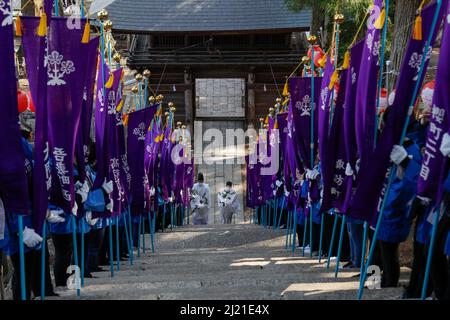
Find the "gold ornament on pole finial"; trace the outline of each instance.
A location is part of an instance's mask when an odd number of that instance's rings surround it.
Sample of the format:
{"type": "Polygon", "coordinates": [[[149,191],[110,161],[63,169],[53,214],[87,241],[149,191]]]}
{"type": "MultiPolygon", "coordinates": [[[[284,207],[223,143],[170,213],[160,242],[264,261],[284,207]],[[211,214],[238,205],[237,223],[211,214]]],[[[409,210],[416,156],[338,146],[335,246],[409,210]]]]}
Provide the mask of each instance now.
{"type": "Polygon", "coordinates": [[[113,25],[111,21],[109,20],[108,20],[104,22],[104,29],[107,33],[108,32],[112,30],[112,25],[113,25]]]}
{"type": "Polygon", "coordinates": [[[282,100],[282,99],[278,97],[277,99],[276,97],[276,103],[280,103],[282,100]]]}
{"type": "Polygon", "coordinates": [[[177,128],[181,128],[182,124],[180,121],[178,122],[177,123],[177,128]]]}
{"type": "Polygon", "coordinates": [[[270,109],[269,107],[269,113],[273,114],[275,110],[272,106],[270,109]]]}
{"type": "Polygon", "coordinates": [[[142,74],[138,73],[135,75],[135,77],[136,81],[140,82],[144,79],[143,78],[142,74]]]}
{"type": "Polygon", "coordinates": [[[165,117],[169,117],[170,113],[169,115],[169,112],[165,112],[164,115],[165,117]]]}
{"type": "Polygon", "coordinates": [[[115,53],[113,56],[113,60],[117,63],[120,63],[121,61],[121,55],[119,53],[115,53]]]}
{"type": "Polygon", "coordinates": [[[170,110],[173,106],[174,108],[174,103],[173,102],[169,102],[168,105],[168,106],[170,110]]]}
{"type": "Polygon", "coordinates": [[[303,56],[302,59],[302,63],[307,65],[308,63],[309,65],[310,60],[311,59],[307,56],[303,56]]]}
{"type": "Polygon", "coordinates": [[[157,96],[156,97],[156,102],[160,103],[164,98],[164,96],[163,95],[159,95],[157,96]]]}
{"type": "Polygon", "coordinates": [[[154,96],[150,96],[149,98],[149,102],[152,104],[154,104],[156,100],[154,96]]]}
{"type": "Polygon", "coordinates": [[[345,19],[344,15],[340,13],[338,13],[334,16],[334,20],[338,25],[339,23],[339,25],[343,23],[345,19]]]}
{"type": "Polygon", "coordinates": [[[133,86],[131,90],[132,93],[137,94],[139,90],[137,86],[133,86]]]}
{"type": "Polygon", "coordinates": [[[317,42],[317,37],[314,35],[310,35],[307,39],[307,41],[310,43],[308,44],[315,45],[317,42]]]}
{"type": "Polygon", "coordinates": [[[151,71],[147,69],[145,71],[144,69],[143,76],[148,79],[149,78],[151,77],[151,71]]]}
{"type": "Polygon", "coordinates": [[[171,107],[170,110],[173,114],[174,113],[176,112],[176,108],[175,107],[171,107]]]}
{"type": "Polygon", "coordinates": [[[105,9],[101,9],[103,10],[99,11],[97,15],[100,21],[102,21],[102,22],[108,19],[108,11],[105,9]]]}
{"type": "Polygon", "coordinates": [[[181,129],[182,128],[184,130],[187,128],[186,125],[182,125],[181,129]]]}

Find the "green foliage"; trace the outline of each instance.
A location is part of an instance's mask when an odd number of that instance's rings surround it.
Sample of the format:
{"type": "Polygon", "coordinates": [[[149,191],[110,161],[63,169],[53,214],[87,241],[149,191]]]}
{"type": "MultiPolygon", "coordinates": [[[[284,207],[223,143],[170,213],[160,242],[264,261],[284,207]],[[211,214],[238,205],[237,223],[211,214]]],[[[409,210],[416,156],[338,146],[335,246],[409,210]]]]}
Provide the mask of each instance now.
{"type": "MultiPolygon", "coordinates": [[[[328,18],[329,23],[324,26],[331,38],[333,30],[333,18],[337,11],[345,16],[345,20],[340,27],[341,31],[339,45],[339,59],[341,62],[345,52],[349,47],[352,42],[359,27],[362,23],[368,9],[372,3],[372,0],[343,0],[339,1],[321,0],[285,0],[287,6],[289,10],[296,11],[303,10],[311,7],[313,1],[318,7],[318,9],[325,13],[328,18]]],[[[363,26],[358,36],[360,38],[364,36],[366,28],[363,26]]],[[[331,40],[326,45],[331,46],[331,40]]],[[[321,24],[325,24],[324,20],[321,24]]],[[[317,17],[313,17],[315,20],[317,17]]]]}

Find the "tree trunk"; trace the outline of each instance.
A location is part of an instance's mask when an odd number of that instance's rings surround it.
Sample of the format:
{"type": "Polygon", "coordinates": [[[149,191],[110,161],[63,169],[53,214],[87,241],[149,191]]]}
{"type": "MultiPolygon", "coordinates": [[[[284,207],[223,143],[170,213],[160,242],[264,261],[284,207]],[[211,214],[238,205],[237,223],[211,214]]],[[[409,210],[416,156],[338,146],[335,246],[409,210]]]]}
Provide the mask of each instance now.
{"type": "MultiPolygon", "coordinates": [[[[421,0],[397,0],[396,4],[394,22],[394,27],[390,58],[391,62],[391,69],[398,73],[401,66],[406,47],[410,38],[416,14],[416,11],[420,4],[421,0]]],[[[390,80],[390,84],[394,84],[397,76],[393,76],[390,80]]]]}
{"type": "Polygon", "coordinates": [[[318,36],[319,32],[320,32],[320,28],[323,27],[323,23],[325,18],[325,10],[323,10],[317,2],[318,1],[311,1],[312,18],[311,25],[311,34],[318,36]]]}

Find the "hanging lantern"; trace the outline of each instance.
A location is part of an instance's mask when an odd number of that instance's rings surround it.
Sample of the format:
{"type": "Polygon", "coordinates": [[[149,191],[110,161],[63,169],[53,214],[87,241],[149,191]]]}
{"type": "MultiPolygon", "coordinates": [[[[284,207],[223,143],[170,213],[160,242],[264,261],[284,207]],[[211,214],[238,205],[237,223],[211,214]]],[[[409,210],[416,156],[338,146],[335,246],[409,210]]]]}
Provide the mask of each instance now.
{"type": "Polygon", "coordinates": [[[28,99],[26,94],[21,91],[18,91],[18,109],[19,113],[21,113],[27,110],[28,106],[28,99]]]}
{"type": "Polygon", "coordinates": [[[35,111],[35,107],[32,99],[31,92],[30,90],[27,94],[28,104],[28,109],[32,112],[34,113],[35,111]]]}
{"type": "Polygon", "coordinates": [[[432,101],[434,92],[435,84],[435,80],[434,80],[425,84],[422,89],[421,96],[423,104],[426,109],[431,109],[432,105],[432,101]]]}
{"type": "MultiPolygon", "coordinates": [[[[321,49],[319,45],[315,45],[313,46],[314,50],[314,64],[316,67],[320,67],[320,60],[323,58],[325,54],[323,50],[321,49]]],[[[309,60],[310,59],[312,59],[312,48],[309,48],[308,53],[309,60]]]]}

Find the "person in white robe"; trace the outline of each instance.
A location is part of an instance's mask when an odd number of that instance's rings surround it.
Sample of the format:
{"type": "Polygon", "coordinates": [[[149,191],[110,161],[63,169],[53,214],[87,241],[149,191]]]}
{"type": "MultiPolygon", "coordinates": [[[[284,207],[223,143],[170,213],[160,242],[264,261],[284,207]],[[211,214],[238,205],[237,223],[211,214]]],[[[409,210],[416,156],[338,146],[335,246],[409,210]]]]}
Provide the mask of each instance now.
{"type": "Polygon", "coordinates": [[[199,173],[198,176],[197,181],[192,188],[191,193],[191,205],[193,216],[193,225],[204,225],[208,224],[208,217],[211,200],[210,202],[210,190],[208,184],[204,183],[204,177],[202,173],[199,173]]]}
{"type": "Polygon", "coordinates": [[[218,194],[218,205],[221,211],[222,221],[225,224],[231,224],[234,215],[240,212],[240,204],[237,196],[237,192],[233,188],[232,182],[228,181],[225,188],[220,192],[218,194]]]}

